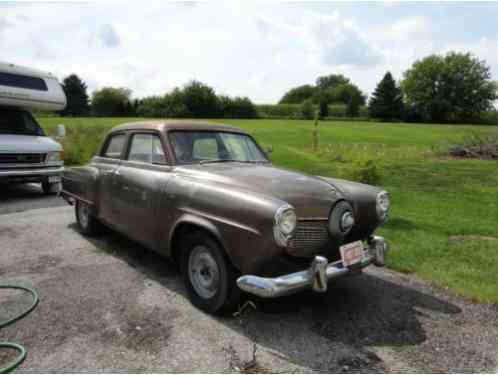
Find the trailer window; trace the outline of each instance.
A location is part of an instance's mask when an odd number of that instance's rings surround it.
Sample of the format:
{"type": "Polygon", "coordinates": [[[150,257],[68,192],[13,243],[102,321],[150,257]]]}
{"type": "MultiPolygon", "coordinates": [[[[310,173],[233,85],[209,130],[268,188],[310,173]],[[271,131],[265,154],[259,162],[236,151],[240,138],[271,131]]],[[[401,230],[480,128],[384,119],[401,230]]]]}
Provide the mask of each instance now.
{"type": "Polygon", "coordinates": [[[36,77],[22,75],[2,72],[0,72],[0,85],[5,86],[19,88],[35,90],[42,91],[48,91],[48,88],[44,79],[36,77]]]}
{"type": "Polygon", "coordinates": [[[14,135],[37,136],[45,136],[44,132],[33,117],[28,112],[24,111],[8,109],[0,109],[0,135],[14,135]]]}

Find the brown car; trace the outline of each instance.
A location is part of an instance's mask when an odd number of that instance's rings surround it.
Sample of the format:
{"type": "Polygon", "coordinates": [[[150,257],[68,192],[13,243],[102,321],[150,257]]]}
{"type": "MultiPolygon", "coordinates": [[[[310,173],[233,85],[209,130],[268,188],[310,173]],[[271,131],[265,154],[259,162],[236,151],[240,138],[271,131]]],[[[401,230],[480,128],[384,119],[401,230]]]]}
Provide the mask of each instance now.
{"type": "Polygon", "coordinates": [[[236,127],[188,121],[164,121],[125,124],[114,128],[107,136],[98,155],[86,166],[67,169],[62,178],[62,194],[70,204],[75,204],[76,218],[82,233],[89,235],[94,234],[102,223],[155,251],[170,257],[179,264],[190,298],[196,306],[213,313],[236,307],[244,291],[263,297],[276,297],[307,289],[324,293],[329,280],[363,268],[372,263],[382,267],[388,246],[384,239],[373,235],[376,228],[387,220],[389,205],[389,194],[379,188],[347,181],[307,175],[273,166],[268,157],[251,135],[236,127]]]}

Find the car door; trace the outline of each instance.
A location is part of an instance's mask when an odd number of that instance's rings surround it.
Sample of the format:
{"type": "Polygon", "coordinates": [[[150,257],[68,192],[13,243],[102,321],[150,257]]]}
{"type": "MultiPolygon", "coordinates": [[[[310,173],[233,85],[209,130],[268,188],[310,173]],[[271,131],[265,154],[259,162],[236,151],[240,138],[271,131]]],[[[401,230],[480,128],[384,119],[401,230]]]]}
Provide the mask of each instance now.
{"type": "Polygon", "coordinates": [[[157,229],[161,221],[157,217],[161,196],[171,176],[171,168],[167,163],[161,139],[158,133],[152,132],[137,132],[131,134],[127,154],[115,173],[119,187],[114,198],[119,204],[120,210],[120,227],[124,229],[128,236],[152,248],[156,248],[156,239],[157,229]]]}
{"type": "Polygon", "coordinates": [[[118,169],[121,163],[121,159],[124,155],[127,138],[127,134],[122,132],[109,135],[99,156],[94,158],[92,164],[99,170],[97,191],[98,201],[98,217],[109,225],[118,229],[119,209],[117,203],[114,199],[116,192],[119,188],[117,182],[115,173],[118,169]]]}

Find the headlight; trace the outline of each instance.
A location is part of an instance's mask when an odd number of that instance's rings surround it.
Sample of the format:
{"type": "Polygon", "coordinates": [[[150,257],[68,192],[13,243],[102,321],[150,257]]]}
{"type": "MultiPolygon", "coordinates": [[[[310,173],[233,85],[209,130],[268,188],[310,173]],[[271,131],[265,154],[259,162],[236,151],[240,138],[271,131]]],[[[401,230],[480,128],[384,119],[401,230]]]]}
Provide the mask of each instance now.
{"type": "Polygon", "coordinates": [[[46,161],[48,163],[59,162],[62,160],[61,157],[61,152],[49,152],[48,154],[47,152],[46,161]]]}
{"type": "Polygon", "coordinates": [[[287,246],[289,240],[296,227],[297,222],[297,218],[293,207],[289,205],[284,205],[279,208],[275,214],[274,219],[274,234],[277,244],[283,247],[287,246]]]}
{"type": "Polygon", "coordinates": [[[387,218],[387,214],[389,210],[390,206],[390,201],[389,194],[385,191],[383,191],[377,194],[376,203],[377,213],[379,217],[384,222],[387,218]]]}
{"type": "Polygon", "coordinates": [[[355,219],[352,205],[348,202],[343,200],[336,203],[336,204],[331,211],[329,217],[329,223],[328,223],[330,235],[334,238],[343,238],[351,231],[355,224],[355,219]]]}

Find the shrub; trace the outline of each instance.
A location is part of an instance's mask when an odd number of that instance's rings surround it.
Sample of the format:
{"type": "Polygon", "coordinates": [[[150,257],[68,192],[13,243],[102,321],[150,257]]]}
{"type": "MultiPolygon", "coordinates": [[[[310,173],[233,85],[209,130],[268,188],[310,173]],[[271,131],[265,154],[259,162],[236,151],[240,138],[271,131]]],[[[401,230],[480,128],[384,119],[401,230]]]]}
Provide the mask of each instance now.
{"type": "Polygon", "coordinates": [[[301,118],[301,104],[278,104],[276,105],[256,105],[256,109],[258,117],[265,118],[280,118],[297,119],[301,118]]]}
{"type": "Polygon", "coordinates": [[[368,160],[363,163],[358,163],[354,168],[351,173],[352,180],[363,183],[371,185],[378,185],[381,180],[381,174],[377,166],[373,160],[368,160]]]}

